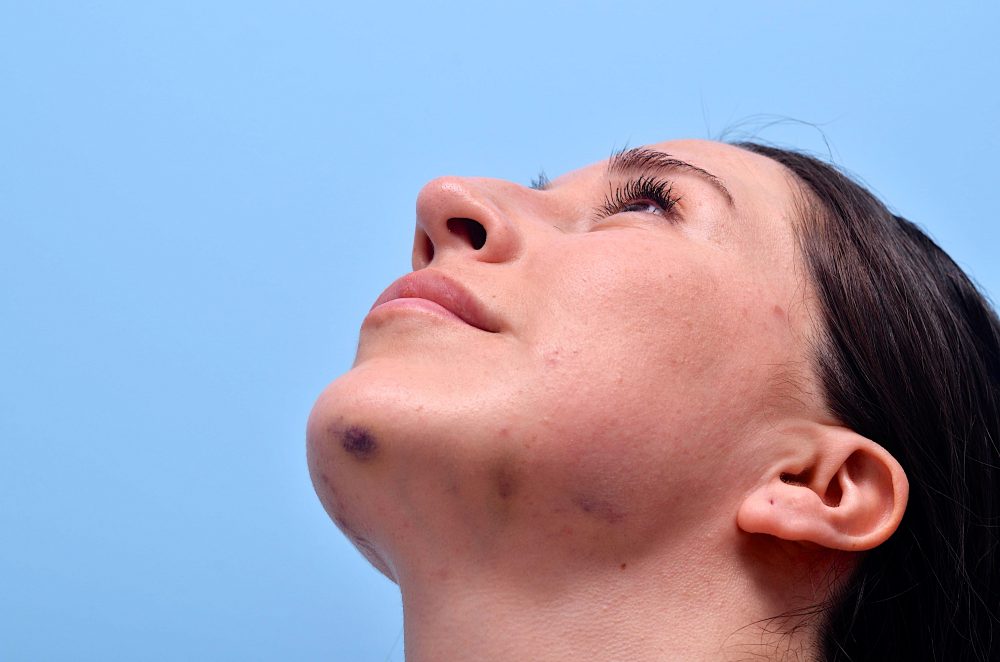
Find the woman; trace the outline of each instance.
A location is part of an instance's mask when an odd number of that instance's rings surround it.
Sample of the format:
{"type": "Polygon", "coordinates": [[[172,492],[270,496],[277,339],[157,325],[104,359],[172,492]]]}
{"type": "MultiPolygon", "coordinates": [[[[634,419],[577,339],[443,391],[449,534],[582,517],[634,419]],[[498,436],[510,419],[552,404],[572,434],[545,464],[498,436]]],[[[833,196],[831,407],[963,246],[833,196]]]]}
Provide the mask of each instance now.
{"type": "Polygon", "coordinates": [[[364,320],[355,366],[326,389],[312,412],[308,432],[309,464],[317,492],[331,516],[368,559],[401,587],[408,660],[726,660],[753,659],[888,660],[988,660],[1000,655],[996,550],[1000,520],[1000,323],[968,279],[930,240],[831,167],[804,156],[757,145],[678,141],[628,151],[531,189],[495,180],[444,178],[429,183],[418,197],[412,272],[389,287],[364,320]]]}

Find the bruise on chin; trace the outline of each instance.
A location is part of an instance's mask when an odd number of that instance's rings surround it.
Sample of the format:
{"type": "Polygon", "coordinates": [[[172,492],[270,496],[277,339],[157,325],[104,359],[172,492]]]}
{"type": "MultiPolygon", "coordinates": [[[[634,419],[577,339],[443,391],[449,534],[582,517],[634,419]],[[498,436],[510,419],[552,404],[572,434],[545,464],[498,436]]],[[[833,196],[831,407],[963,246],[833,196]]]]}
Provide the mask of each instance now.
{"type": "Polygon", "coordinates": [[[378,454],[378,444],[376,439],[370,430],[360,426],[354,425],[345,428],[340,432],[341,444],[344,451],[358,461],[365,462],[372,460],[378,454]]]}

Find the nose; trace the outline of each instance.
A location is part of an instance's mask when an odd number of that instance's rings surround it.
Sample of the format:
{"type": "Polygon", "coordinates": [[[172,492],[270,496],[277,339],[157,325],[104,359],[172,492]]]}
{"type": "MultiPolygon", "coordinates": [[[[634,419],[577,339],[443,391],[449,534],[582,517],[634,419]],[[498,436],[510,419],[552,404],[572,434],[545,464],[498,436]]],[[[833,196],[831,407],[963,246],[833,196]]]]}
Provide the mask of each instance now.
{"type": "Polygon", "coordinates": [[[507,183],[494,180],[453,177],[441,177],[430,182],[422,189],[417,199],[417,218],[412,260],[414,270],[426,267],[436,258],[447,255],[461,256],[489,263],[509,261],[519,253],[523,243],[519,229],[506,210],[510,205],[497,205],[507,183]]]}

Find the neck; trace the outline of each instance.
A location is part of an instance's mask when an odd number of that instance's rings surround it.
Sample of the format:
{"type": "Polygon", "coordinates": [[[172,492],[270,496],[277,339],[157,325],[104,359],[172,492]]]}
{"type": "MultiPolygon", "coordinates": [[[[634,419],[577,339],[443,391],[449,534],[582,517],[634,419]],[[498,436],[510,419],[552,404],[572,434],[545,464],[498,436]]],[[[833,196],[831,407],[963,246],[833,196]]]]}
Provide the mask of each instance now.
{"type": "Polygon", "coordinates": [[[694,661],[814,659],[813,628],[780,616],[790,611],[787,596],[776,596],[772,587],[781,583],[746,572],[749,562],[744,554],[720,559],[717,546],[680,559],[661,556],[602,568],[592,567],[585,574],[579,565],[561,564],[561,568],[538,567],[536,562],[512,572],[519,564],[500,563],[489,569],[453,563],[426,574],[410,568],[399,575],[404,611],[407,662],[446,662],[453,660],[568,662],[581,660],[694,661]]]}

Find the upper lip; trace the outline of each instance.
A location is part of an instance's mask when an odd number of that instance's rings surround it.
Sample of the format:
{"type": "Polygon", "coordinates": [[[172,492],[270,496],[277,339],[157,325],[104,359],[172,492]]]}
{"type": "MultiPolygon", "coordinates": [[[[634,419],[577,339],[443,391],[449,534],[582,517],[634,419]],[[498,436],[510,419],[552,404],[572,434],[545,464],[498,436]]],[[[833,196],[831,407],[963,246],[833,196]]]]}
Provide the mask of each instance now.
{"type": "Polygon", "coordinates": [[[500,328],[499,321],[478,299],[459,283],[443,273],[425,268],[408,274],[398,279],[387,288],[372,305],[372,309],[386,302],[401,298],[417,298],[429,300],[440,305],[470,325],[488,332],[498,332],[500,328]]]}

